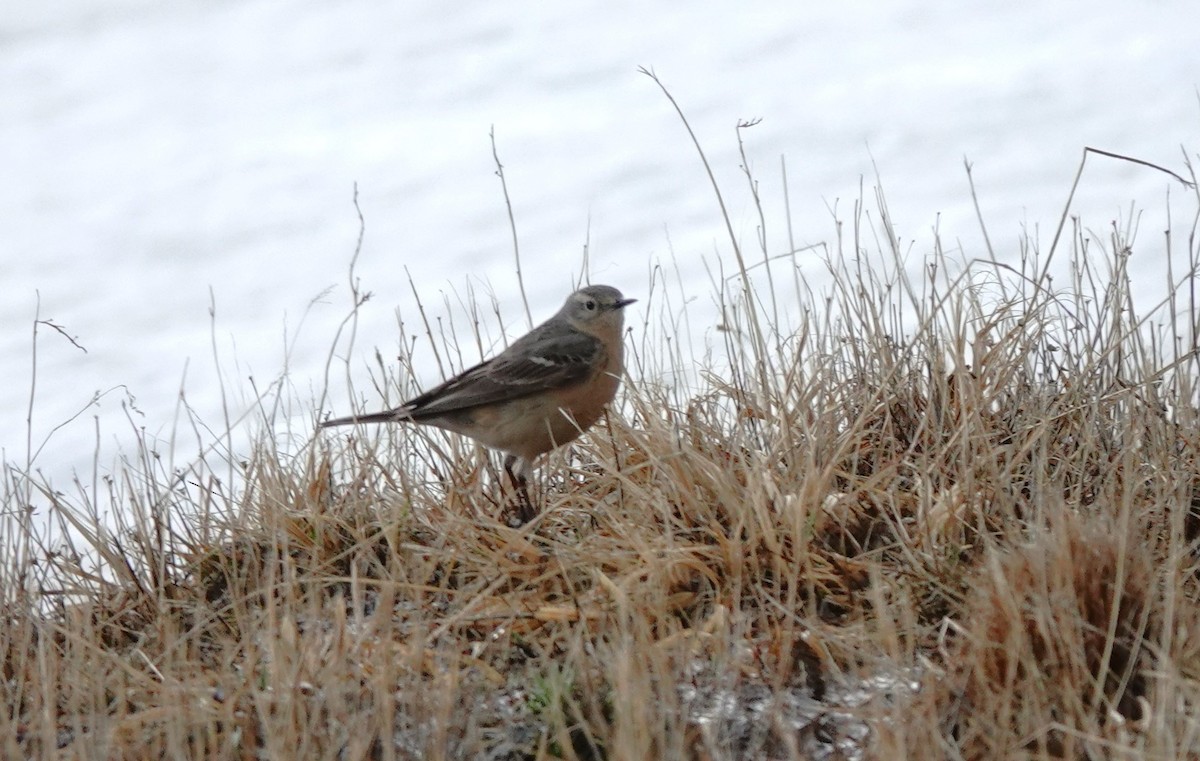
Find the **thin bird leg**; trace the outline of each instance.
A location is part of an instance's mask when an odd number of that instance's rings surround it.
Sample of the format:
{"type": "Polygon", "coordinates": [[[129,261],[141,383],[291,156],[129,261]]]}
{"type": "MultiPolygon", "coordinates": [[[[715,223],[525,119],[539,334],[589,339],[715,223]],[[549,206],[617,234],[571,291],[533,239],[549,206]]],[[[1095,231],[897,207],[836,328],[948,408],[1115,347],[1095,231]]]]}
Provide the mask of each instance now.
{"type": "Polygon", "coordinates": [[[518,458],[512,455],[507,455],[504,461],[504,468],[517,495],[517,519],[522,525],[531,521],[537,516],[537,512],[532,503],[527,490],[527,478],[523,472],[519,473],[513,468],[518,458]]]}

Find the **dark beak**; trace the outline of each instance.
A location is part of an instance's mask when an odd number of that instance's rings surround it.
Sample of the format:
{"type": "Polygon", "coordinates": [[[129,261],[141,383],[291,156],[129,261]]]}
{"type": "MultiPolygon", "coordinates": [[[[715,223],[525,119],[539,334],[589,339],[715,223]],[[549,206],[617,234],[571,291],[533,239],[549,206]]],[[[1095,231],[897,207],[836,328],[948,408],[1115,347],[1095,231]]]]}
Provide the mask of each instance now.
{"type": "Polygon", "coordinates": [[[619,300],[614,304],[613,309],[616,310],[622,309],[627,306],[637,301],[637,299],[629,298],[619,300]]]}

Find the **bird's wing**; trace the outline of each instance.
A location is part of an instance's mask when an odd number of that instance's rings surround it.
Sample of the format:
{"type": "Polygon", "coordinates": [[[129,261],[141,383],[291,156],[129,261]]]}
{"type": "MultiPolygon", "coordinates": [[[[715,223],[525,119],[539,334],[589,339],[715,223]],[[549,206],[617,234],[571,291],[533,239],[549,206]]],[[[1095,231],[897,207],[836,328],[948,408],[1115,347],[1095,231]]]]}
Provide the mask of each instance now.
{"type": "Polygon", "coordinates": [[[568,387],[587,379],[598,365],[604,348],[601,341],[594,337],[574,330],[550,333],[535,331],[512,344],[506,351],[409,401],[402,409],[415,421],[479,406],[517,399],[553,389],[568,387]]]}

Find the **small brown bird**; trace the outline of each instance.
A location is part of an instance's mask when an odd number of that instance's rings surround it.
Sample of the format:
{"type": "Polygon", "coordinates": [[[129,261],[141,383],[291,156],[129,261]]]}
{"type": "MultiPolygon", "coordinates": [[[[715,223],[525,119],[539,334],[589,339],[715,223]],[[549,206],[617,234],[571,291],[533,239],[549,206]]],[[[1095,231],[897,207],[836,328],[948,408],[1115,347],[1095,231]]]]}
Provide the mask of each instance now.
{"type": "Polygon", "coordinates": [[[535,458],[578,437],[599,419],[606,405],[614,398],[623,370],[623,309],[637,300],[624,298],[617,288],[595,284],[572,293],[557,314],[511,344],[506,350],[392,410],[332,419],[321,423],[321,427],[360,423],[409,422],[430,425],[464,435],[505,453],[504,468],[518,494],[520,521],[529,522],[536,514],[527,492],[527,475],[535,458]]]}

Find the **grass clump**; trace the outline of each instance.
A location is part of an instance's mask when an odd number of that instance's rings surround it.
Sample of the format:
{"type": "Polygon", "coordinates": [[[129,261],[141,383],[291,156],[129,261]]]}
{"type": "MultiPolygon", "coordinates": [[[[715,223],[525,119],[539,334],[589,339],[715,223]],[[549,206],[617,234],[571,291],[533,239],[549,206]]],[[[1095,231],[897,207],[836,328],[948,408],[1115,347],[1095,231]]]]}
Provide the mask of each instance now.
{"type": "MultiPolygon", "coordinates": [[[[376,758],[383,759],[1200,758],[1200,484],[1195,311],[1190,289],[1169,284],[1166,300],[1143,314],[1135,307],[1127,268],[1135,241],[1120,230],[1099,241],[1077,226],[1045,255],[1028,239],[1012,260],[951,261],[936,242],[918,280],[906,274],[900,245],[881,204],[880,249],[868,255],[864,212],[826,257],[832,288],[817,299],[791,265],[764,256],[774,269],[740,263],[731,289],[718,288],[725,360],[706,353],[696,385],[664,380],[695,374],[673,337],[676,297],[656,281],[629,346],[630,379],[609,419],[541,467],[542,516],[522,529],[506,526],[494,463],[454,437],[389,428],[331,436],[284,437],[287,399],[262,414],[260,442],[242,459],[212,454],[169,471],[150,443],[102,488],[63,493],[6,464],[0,568],[4,710],[0,718],[0,756],[7,758],[376,758]],[[1069,284],[1056,288],[1046,274],[1050,256],[1068,259],[1069,284]],[[34,505],[62,527],[52,542],[29,518],[34,505]],[[778,305],[797,301],[814,306],[785,322],[778,305]]],[[[1180,283],[1195,277],[1200,248],[1191,237],[1180,283]]],[[[399,383],[390,375],[378,381],[387,396],[399,383]]]]}

